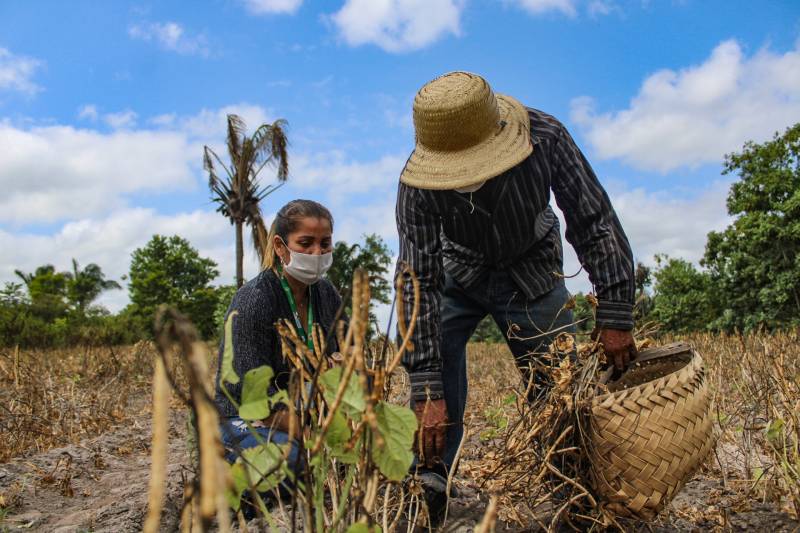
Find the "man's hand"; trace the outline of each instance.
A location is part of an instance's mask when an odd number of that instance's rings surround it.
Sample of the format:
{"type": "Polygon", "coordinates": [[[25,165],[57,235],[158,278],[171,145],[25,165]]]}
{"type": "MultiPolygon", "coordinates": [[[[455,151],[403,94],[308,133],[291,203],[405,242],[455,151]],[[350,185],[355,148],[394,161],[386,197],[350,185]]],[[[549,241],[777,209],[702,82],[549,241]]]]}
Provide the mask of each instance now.
{"type": "Polygon", "coordinates": [[[444,452],[446,441],[446,432],[448,421],[446,405],[443,399],[415,402],[414,409],[418,422],[419,429],[415,441],[420,461],[428,468],[433,468],[436,463],[440,462],[444,452]]]}
{"type": "Polygon", "coordinates": [[[590,337],[594,340],[598,340],[603,345],[604,351],[609,361],[614,363],[617,375],[625,370],[629,364],[638,354],[631,330],[629,331],[612,329],[595,329],[590,337]]]}

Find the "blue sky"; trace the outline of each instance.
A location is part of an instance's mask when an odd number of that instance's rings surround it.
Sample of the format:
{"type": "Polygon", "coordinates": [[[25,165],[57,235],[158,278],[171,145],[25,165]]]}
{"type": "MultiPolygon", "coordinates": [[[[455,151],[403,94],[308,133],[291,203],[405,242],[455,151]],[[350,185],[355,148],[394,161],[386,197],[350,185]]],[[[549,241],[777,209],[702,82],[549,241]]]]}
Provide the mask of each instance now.
{"type": "MultiPolygon", "coordinates": [[[[233,273],[233,230],[212,208],[200,162],[204,143],[222,148],[225,114],[238,112],[253,126],[282,117],[290,123],[290,182],[262,206],[268,215],[292,197],[314,198],[330,206],[337,220],[335,237],[352,241],[367,231],[379,233],[396,250],[393,208],[397,177],[414,142],[410,107],[416,90],[433,77],[455,69],[483,74],[495,90],[553,114],[567,125],[610,193],[639,259],[652,264],[654,253],[663,252],[696,261],[702,254],[706,232],[726,226],[725,195],[732,176],[720,176],[722,157],[749,139],[760,141],[800,120],[800,4],[794,1],[448,0],[212,0],[203,2],[0,2],[0,182],[5,193],[0,200],[0,281],[12,280],[14,268],[29,270],[48,262],[66,270],[73,256],[81,263],[96,262],[117,279],[127,271],[130,253],[156,233],[179,233],[220,264],[220,282],[229,282],[233,273]]],[[[125,304],[127,295],[121,290],[102,299],[113,310],[125,304]]],[[[572,290],[589,289],[585,275],[570,282],[572,290]]],[[[569,253],[564,270],[577,270],[577,260],[569,253]]],[[[245,272],[252,276],[258,267],[250,254],[245,272]]]]}

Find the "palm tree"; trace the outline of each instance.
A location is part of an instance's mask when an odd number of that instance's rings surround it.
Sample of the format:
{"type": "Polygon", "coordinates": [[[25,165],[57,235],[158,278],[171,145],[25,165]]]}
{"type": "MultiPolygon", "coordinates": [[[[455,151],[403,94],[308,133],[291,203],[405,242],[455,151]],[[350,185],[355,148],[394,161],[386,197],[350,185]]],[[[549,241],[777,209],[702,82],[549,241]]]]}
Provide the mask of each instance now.
{"type": "Polygon", "coordinates": [[[26,273],[15,269],[15,274],[25,283],[33,310],[36,315],[47,321],[51,321],[66,314],[68,310],[67,289],[71,276],[69,272],[57,272],[53,265],[41,265],[33,273],[26,273]]]}
{"type": "Polygon", "coordinates": [[[117,282],[113,280],[107,280],[100,266],[92,262],[81,270],[77,261],[73,257],[72,262],[73,269],[68,284],[68,298],[75,306],[75,308],[83,314],[88,306],[105,290],[116,289],[122,289],[122,286],[117,282]]]}
{"type": "Polygon", "coordinates": [[[32,273],[26,273],[15,269],[15,274],[25,283],[32,301],[52,306],[63,307],[68,303],[76,310],[83,314],[88,307],[103,291],[113,289],[122,289],[121,285],[117,281],[107,279],[100,266],[92,262],[81,270],[77,261],[73,257],[72,262],[72,272],[57,272],[53,265],[44,265],[39,267],[32,273]]]}
{"type": "Polygon", "coordinates": [[[204,168],[209,174],[209,185],[212,195],[212,201],[218,204],[217,211],[229,218],[236,230],[236,274],[237,288],[243,284],[243,245],[242,228],[245,223],[251,227],[254,245],[261,259],[266,246],[267,234],[259,202],[280,187],[288,176],[288,164],[286,128],[287,122],[281,119],[269,124],[261,124],[249,138],[245,132],[245,122],[238,116],[230,113],[227,117],[227,146],[231,165],[224,164],[218,155],[209,146],[204,146],[204,168]],[[260,187],[258,176],[262,169],[269,164],[276,165],[279,184],[260,187]],[[215,162],[224,169],[227,176],[221,179],[216,173],[215,162]]]}

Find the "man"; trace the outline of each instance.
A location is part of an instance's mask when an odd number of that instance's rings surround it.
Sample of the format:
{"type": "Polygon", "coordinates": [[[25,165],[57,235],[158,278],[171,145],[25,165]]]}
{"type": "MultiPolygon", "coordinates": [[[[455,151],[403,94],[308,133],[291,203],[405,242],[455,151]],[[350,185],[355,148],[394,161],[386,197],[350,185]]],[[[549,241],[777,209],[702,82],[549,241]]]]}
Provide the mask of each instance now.
{"type": "MultiPolygon", "coordinates": [[[[524,106],[509,96],[495,95],[483,77],[455,71],[431,81],[420,89],[413,104],[416,145],[401,174],[396,209],[400,246],[398,270],[407,263],[418,276],[421,287],[420,311],[413,337],[414,349],[403,360],[410,376],[413,403],[421,431],[420,461],[443,476],[452,465],[464,431],[462,421],[467,395],[466,344],[480,321],[489,313],[502,331],[525,378],[558,333],[575,331],[571,312],[563,307],[570,297],[564,285],[562,250],[558,219],[549,204],[551,190],[567,221],[566,236],[589,275],[598,297],[597,332],[607,354],[621,370],[636,353],[631,331],[633,327],[634,272],[630,246],[607,195],[586,160],[563,125],[552,116],[524,106]]],[[[406,317],[410,315],[414,295],[408,280],[405,292],[406,317]]]]}

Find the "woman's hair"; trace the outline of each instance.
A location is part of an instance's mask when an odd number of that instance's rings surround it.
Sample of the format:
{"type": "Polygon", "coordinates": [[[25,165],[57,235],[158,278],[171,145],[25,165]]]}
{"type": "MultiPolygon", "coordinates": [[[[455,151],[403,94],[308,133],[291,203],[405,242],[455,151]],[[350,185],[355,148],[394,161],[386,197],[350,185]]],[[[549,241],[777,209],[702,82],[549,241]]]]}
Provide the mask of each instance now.
{"type": "Polygon", "coordinates": [[[328,220],[332,231],[334,223],[333,218],[329,210],[317,202],[310,200],[297,199],[289,202],[279,210],[270,228],[263,257],[263,270],[276,268],[281,261],[275,250],[274,239],[276,235],[281,237],[284,243],[288,243],[288,235],[297,229],[301,220],[305,218],[316,218],[328,220]]]}

